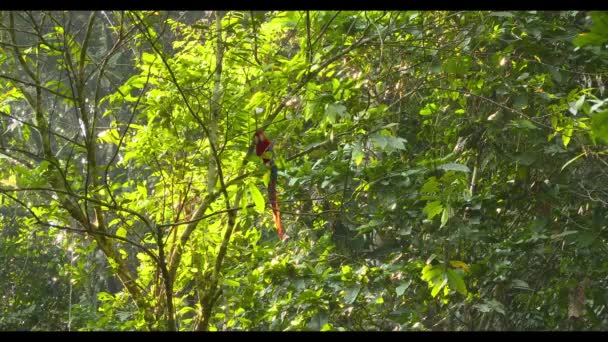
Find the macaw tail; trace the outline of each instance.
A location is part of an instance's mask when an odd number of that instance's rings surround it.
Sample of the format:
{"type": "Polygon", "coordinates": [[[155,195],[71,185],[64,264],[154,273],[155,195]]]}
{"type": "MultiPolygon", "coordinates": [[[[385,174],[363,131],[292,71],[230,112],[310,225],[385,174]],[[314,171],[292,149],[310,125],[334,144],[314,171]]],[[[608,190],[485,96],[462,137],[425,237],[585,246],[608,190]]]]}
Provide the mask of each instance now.
{"type": "Polygon", "coordinates": [[[278,170],[273,160],[270,161],[271,171],[270,180],[268,186],[269,198],[273,213],[274,220],[278,233],[280,239],[283,240],[283,232],[280,214],[279,209],[279,204],[277,196],[276,187],[278,174],[278,170]]]}

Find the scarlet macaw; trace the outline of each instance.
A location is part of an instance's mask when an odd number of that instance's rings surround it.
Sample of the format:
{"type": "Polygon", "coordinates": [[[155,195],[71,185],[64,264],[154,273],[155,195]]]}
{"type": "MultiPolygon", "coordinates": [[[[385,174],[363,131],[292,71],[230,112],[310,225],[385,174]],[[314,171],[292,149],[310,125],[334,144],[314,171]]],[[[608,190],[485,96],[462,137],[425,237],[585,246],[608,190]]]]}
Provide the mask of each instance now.
{"type": "Polygon", "coordinates": [[[254,135],[254,140],[257,156],[261,157],[264,163],[270,165],[271,171],[270,180],[268,186],[269,199],[273,212],[273,216],[280,240],[283,240],[283,232],[279,209],[279,207],[276,190],[276,186],[278,174],[278,169],[274,162],[274,153],[272,148],[272,144],[261,131],[256,131],[254,135]],[[265,156],[266,152],[270,152],[270,158],[267,153],[265,156]]]}

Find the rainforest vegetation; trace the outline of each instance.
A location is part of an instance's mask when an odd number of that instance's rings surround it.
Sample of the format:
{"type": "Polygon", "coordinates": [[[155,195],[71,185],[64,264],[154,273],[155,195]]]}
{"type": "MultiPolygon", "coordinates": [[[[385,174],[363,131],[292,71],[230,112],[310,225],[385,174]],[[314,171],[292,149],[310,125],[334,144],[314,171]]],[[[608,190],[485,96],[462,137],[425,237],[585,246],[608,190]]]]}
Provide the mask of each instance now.
{"type": "Polygon", "coordinates": [[[608,13],[577,11],[81,11],[9,11],[0,15],[0,330],[340,331],[604,330],[608,329],[608,67],[608,13]]]}

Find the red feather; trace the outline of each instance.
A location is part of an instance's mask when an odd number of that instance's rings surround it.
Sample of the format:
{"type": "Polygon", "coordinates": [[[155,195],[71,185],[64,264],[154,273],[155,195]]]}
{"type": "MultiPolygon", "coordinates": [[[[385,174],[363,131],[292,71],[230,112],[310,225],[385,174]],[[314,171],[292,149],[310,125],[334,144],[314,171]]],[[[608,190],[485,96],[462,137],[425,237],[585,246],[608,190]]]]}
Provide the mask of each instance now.
{"type": "Polygon", "coordinates": [[[256,152],[257,156],[261,157],[264,163],[270,165],[271,169],[271,177],[268,185],[269,199],[273,212],[273,216],[280,240],[283,240],[283,232],[281,219],[280,217],[279,204],[277,196],[276,187],[278,171],[273,159],[264,157],[265,152],[272,152],[272,145],[269,139],[268,140],[261,131],[255,131],[254,140],[256,147],[256,152]]]}
{"type": "MultiPolygon", "coordinates": [[[[256,152],[257,156],[262,157],[262,155],[266,152],[270,151],[271,142],[267,139],[263,133],[259,131],[256,131],[254,138],[256,146],[256,152]]],[[[271,160],[267,158],[263,158],[264,163],[267,163],[271,160]]]]}

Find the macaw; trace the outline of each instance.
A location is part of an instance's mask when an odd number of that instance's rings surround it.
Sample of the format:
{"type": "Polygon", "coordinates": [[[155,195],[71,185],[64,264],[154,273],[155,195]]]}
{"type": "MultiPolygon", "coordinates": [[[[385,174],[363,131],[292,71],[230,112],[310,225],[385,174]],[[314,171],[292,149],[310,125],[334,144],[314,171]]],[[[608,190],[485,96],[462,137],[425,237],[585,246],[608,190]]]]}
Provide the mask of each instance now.
{"type": "Polygon", "coordinates": [[[274,162],[274,154],[272,144],[261,131],[256,131],[254,135],[254,140],[257,156],[261,157],[264,163],[270,166],[271,170],[270,179],[268,186],[269,200],[272,208],[274,221],[278,232],[279,238],[283,241],[283,232],[277,196],[276,187],[278,172],[277,166],[274,162]],[[266,153],[269,152],[270,156],[266,153]]]}

